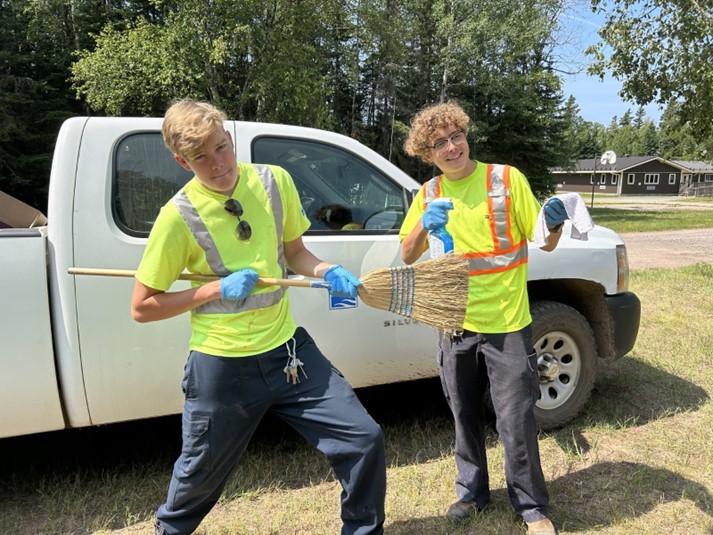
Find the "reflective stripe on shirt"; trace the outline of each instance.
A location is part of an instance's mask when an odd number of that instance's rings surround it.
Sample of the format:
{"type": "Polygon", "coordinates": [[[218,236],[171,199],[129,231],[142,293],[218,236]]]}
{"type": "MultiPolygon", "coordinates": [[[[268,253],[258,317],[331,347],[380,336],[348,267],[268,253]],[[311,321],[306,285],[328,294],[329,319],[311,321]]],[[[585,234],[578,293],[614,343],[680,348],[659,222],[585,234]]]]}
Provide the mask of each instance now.
{"type": "MultiPolygon", "coordinates": [[[[210,233],[195,207],[183,190],[172,199],[175,205],[199,245],[205,252],[207,264],[216,275],[224,277],[230,274],[226,268],[210,233]]],[[[281,300],[285,292],[284,286],[275,291],[256,294],[250,294],[246,298],[238,300],[213,300],[194,309],[195,314],[231,314],[273,306],[281,300]]],[[[284,278],[286,272],[283,245],[283,208],[279,189],[273,173],[267,165],[253,165],[266,192],[275,221],[278,253],[278,262],[284,278]]]]}
{"type": "MultiPolygon", "coordinates": [[[[511,203],[510,191],[509,166],[498,164],[487,164],[486,184],[488,199],[488,206],[491,234],[494,246],[493,250],[480,252],[465,251],[464,256],[468,259],[471,276],[489,273],[494,273],[513,269],[527,262],[528,254],[526,238],[515,244],[512,236],[510,215],[511,203]]],[[[441,192],[440,184],[443,179],[443,174],[429,180],[424,186],[424,199],[427,203],[440,196],[441,192]]]]}

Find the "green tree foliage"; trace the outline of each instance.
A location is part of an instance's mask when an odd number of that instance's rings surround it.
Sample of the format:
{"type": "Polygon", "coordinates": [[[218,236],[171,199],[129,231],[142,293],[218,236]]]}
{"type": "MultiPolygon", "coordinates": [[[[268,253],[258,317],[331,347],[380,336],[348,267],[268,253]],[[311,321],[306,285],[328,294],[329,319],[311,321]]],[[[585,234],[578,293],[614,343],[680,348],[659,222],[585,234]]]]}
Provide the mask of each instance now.
{"type": "MultiPolygon", "coordinates": [[[[580,118],[574,100],[570,99],[566,108],[570,114],[574,114],[576,119],[567,121],[572,125],[565,134],[565,141],[569,146],[568,151],[575,155],[575,159],[590,159],[601,154],[607,150],[612,150],[619,156],[661,156],[671,159],[681,159],[674,154],[679,150],[686,151],[683,143],[680,148],[674,140],[670,143],[671,151],[666,155],[662,149],[662,131],[655,125],[653,121],[647,118],[642,108],[638,109],[635,115],[628,111],[620,118],[614,117],[608,127],[596,122],[585,121],[580,118]]],[[[670,130],[672,134],[680,132],[680,126],[671,126],[670,130]]]]}
{"type": "MultiPolygon", "coordinates": [[[[566,127],[561,92],[561,82],[551,69],[549,52],[556,26],[556,14],[562,3],[557,1],[523,2],[509,0],[495,3],[469,0],[436,0],[433,4],[434,20],[438,21],[434,39],[428,40],[437,62],[420,78],[429,91],[424,93],[430,101],[452,99],[461,103],[473,119],[471,134],[475,157],[487,161],[509,162],[524,171],[537,191],[544,193],[550,189],[549,168],[567,162],[571,157],[561,140],[566,127]]],[[[409,169],[414,176],[426,178],[430,170],[409,169]]]]}
{"type": "Polygon", "coordinates": [[[634,126],[631,111],[627,110],[623,116],[618,121],[613,121],[612,125],[608,128],[605,142],[606,150],[613,150],[619,157],[630,156],[638,156],[643,155],[643,145],[640,143],[639,134],[640,129],[634,126]]]}
{"type": "Polygon", "coordinates": [[[89,113],[90,109],[74,97],[74,93],[68,83],[71,65],[78,50],[93,43],[90,33],[110,23],[123,20],[128,13],[143,12],[148,16],[151,10],[147,2],[131,0],[0,0],[0,54],[2,69],[0,73],[0,189],[43,211],[46,211],[46,198],[52,153],[57,133],[63,120],[76,113],[89,113]]]}
{"type": "Polygon", "coordinates": [[[570,160],[565,166],[573,166],[576,160],[591,158],[602,153],[605,149],[606,129],[599,123],[583,120],[579,114],[579,109],[574,98],[571,95],[566,104],[564,112],[564,121],[566,128],[563,133],[563,142],[565,145],[565,152],[571,155],[570,160]]]}
{"type": "Polygon", "coordinates": [[[247,0],[237,3],[231,0],[172,0],[160,4],[169,14],[156,22],[140,17],[125,28],[106,27],[97,38],[94,49],[84,49],[73,68],[74,86],[92,107],[114,114],[161,114],[174,98],[191,97],[211,100],[233,117],[325,127],[330,125],[327,90],[329,75],[324,24],[334,28],[343,27],[342,15],[335,5],[315,0],[292,2],[280,0],[270,3],[247,0]]]}
{"type": "MultiPolygon", "coordinates": [[[[106,27],[96,39],[96,51],[92,53],[82,52],[81,58],[74,67],[74,76],[84,80],[81,86],[80,95],[88,95],[87,101],[91,108],[113,115],[151,115],[165,108],[167,96],[173,88],[172,83],[176,71],[171,69],[166,60],[170,57],[169,39],[161,29],[149,24],[143,19],[125,31],[118,31],[111,27],[106,27]]],[[[179,78],[180,88],[188,96],[202,94],[191,86],[196,82],[193,78],[179,78]]]]}
{"type": "Polygon", "coordinates": [[[255,1],[216,0],[209,3],[196,0],[172,0],[166,18],[154,21],[140,18],[125,28],[107,27],[97,36],[95,48],[84,50],[73,68],[75,88],[92,107],[114,114],[160,114],[171,99],[183,96],[211,99],[235,117],[333,128],[358,138],[420,178],[427,178],[420,164],[404,156],[401,148],[408,120],[421,106],[442,99],[455,99],[463,103],[475,119],[474,132],[480,154],[521,167],[541,191],[549,188],[548,168],[572,156],[562,151],[563,114],[559,79],[551,71],[548,53],[560,0],[523,3],[511,0],[496,4],[471,0],[345,0],[292,2],[279,0],[268,5],[255,1]]]}
{"type": "Polygon", "coordinates": [[[0,64],[2,68],[0,72],[0,189],[43,211],[46,209],[47,180],[49,173],[52,148],[59,124],[71,113],[72,105],[66,98],[68,94],[66,85],[60,78],[61,69],[58,69],[51,54],[46,54],[26,34],[31,21],[31,15],[26,9],[26,3],[19,0],[0,0],[0,64]]]}
{"type": "Polygon", "coordinates": [[[659,150],[662,157],[669,159],[698,160],[711,160],[713,156],[713,147],[709,144],[698,142],[692,132],[691,125],[683,120],[679,112],[680,104],[673,102],[664,110],[659,127],[659,150]]]}
{"type": "Polygon", "coordinates": [[[3,16],[0,22],[3,67],[0,77],[0,187],[43,209],[53,143],[61,121],[72,114],[161,115],[174,98],[189,97],[213,101],[235,119],[268,121],[327,128],[357,138],[422,182],[437,171],[404,154],[403,145],[412,115],[427,104],[451,99],[461,103],[474,121],[469,132],[474,158],[516,164],[527,176],[540,194],[550,189],[549,168],[599,153],[616,141],[623,154],[635,151],[675,150],[676,128],[694,132],[681,107],[676,109],[677,127],[667,123],[666,140],[658,140],[658,129],[646,121],[641,110],[609,128],[580,119],[575,101],[562,102],[561,82],[553,67],[559,17],[568,0],[299,0],[239,0],[0,0],[3,16]]]}
{"type": "Polygon", "coordinates": [[[659,134],[656,126],[651,120],[646,120],[641,127],[639,134],[639,140],[641,147],[641,154],[644,155],[661,156],[659,134]]]}
{"type": "Polygon", "coordinates": [[[654,102],[665,104],[675,101],[679,103],[679,114],[699,140],[712,135],[713,126],[713,71],[710,67],[713,56],[713,4],[708,0],[591,0],[592,9],[605,14],[606,22],[599,32],[602,41],[588,51],[595,59],[590,72],[603,76],[609,69],[614,77],[623,82],[622,95],[642,105],[654,102]]]}

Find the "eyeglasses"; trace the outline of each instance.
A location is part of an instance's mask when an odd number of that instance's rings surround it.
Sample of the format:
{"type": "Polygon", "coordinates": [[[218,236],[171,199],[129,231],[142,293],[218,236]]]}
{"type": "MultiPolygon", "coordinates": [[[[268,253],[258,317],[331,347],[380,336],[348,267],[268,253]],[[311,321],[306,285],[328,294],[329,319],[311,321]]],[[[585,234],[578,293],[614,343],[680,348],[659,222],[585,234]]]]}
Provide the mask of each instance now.
{"type": "Polygon", "coordinates": [[[466,142],[466,137],[465,130],[462,129],[455,132],[445,139],[441,139],[437,141],[429,147],[439,152],[446,150],[449,146],[449,143],[456,145],[462,144],[466,142]]]}
{"type": "Polygon", "coordinates": [[[236,233],[238,238],[243,241],[249,240],[252,232],[249,223],[245,220],[240,219],[244,212],[241,203],[235,199],[231,198],[224,203],[224,209],[231,214],[238,218],[238,224],[236,228],[236,233]]]}

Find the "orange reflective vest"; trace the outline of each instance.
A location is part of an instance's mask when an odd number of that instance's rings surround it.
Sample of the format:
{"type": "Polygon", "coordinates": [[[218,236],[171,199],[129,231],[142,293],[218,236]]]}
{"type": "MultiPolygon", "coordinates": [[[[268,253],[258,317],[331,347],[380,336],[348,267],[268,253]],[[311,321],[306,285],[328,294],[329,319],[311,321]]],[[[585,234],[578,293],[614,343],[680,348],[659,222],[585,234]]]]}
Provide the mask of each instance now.
{"type": "MultiPolygon", "coordinates": [[[[487,164],[486,179],[489,218],[493,249],[485,251],[460,251],[469,260],[470,276],[501,272],[513,269],[528,262],[528,250],[526,237],[514,244],[511,229],[510,166],[498,164],[487,164]]],[[[424,202],[427,203],[441,196],[441,189],[440,184],[444,177],[440,175],[431,179],[424,184],[424,202]]]]}

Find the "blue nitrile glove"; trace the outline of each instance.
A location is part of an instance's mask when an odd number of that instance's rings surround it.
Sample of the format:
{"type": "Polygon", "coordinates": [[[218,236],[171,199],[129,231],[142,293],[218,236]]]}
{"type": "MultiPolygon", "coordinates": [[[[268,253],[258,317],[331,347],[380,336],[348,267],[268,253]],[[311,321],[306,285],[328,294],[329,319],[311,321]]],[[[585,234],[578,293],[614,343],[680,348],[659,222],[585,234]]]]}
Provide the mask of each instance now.
{"type": "Polygon", "coordinates": [[[243,269],[225,277],[220,280],[221,292],[221,298],[225,300],[235,300],[244,299],[256,285],[259,275],[253,269],[243,269]]]}
{"type": "Polygon", "coordinates": [[[421,218],[422,226],[425,230],[432,230],[436,228],[443,227],[448,223],[448,211],[453,209],[454,207],[452,202],[429,202],[425,211],[421,218]]]}
{"type": "Polygon", "coordinates": [[[544,214],[546,223],[548,227],[560,227],[568,217],[568,216],[563,203],[559,198],[550,198],[544,206],[544,214]]]}
{"type": "Polygon", "coordinates": [[[357,297],[358,293],[357,289],[361,284],[357,277],[345,269],[340,265],[333,265],[324,275],[324,280],[332,285],[329,294],[338,297],[357,297]]]}

